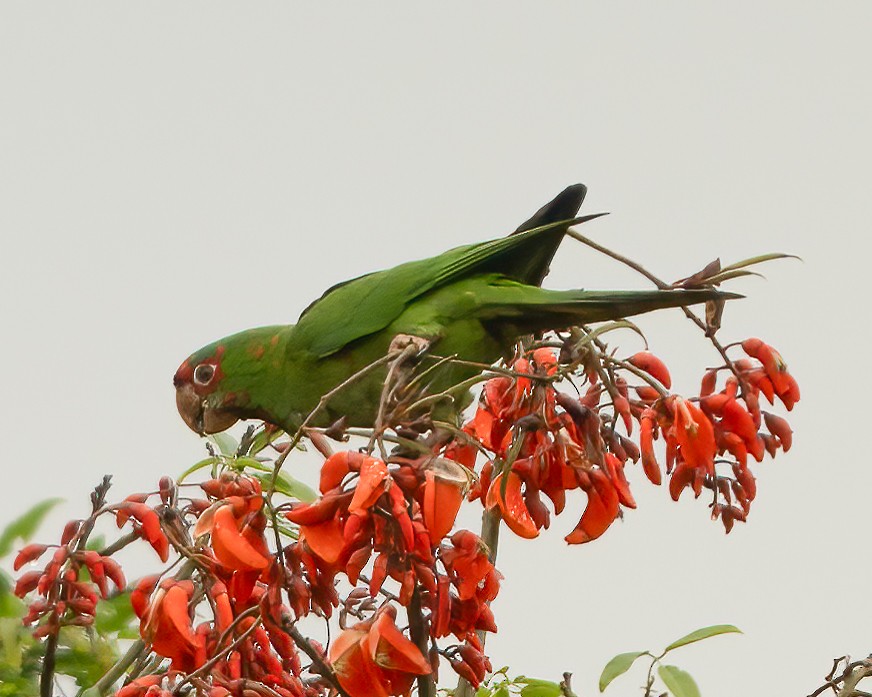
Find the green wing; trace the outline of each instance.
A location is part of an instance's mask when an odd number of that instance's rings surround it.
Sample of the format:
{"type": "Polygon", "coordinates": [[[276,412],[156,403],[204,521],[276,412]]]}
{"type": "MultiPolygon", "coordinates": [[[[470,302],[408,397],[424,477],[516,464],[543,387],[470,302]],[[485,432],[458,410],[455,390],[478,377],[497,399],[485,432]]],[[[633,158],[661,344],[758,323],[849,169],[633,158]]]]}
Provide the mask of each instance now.
{"type": "Polygon", "coordinates": [[[543,208],[514,234],[487,242],[454,248],[436,257],[407,263],[390,269],[365,275],[333,287],[304,311],[293,331],[295,343],[318,357],[327,356],[340,350],[353,341],[384,329],[400,316],[409,304],[427,293],[474,275],[495,273],[522,283],[538,285],[547,272],[547,268],[569,225],[569,221],[549,219],[549,215],[571,213],[574,202],[576,212],[584,195],[584,186],[571,186],[543,208]],[[525,229],[536,223],[543,223],[539,227],[525,229]]]}

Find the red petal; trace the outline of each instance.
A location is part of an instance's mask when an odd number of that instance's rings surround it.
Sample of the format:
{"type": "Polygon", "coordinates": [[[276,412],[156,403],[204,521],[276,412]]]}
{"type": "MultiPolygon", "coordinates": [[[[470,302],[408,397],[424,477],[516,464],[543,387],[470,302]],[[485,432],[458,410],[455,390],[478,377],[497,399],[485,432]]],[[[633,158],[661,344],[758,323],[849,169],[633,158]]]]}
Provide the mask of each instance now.
{"type": "Polygon", "coordinates": [[[498,506],[507,525],[515,534],[528,539],[538,536],[539,532],[528,510],[521,492],[522,479],[514,472],[510,471],[508,475],[504,498],[501,490],[503,474],[498,475],[493,481],[490,487],[487,498],[487,508],[498,506]]]}
{"type": "Polygon", "coordinates": [[[156,653],[176,661],[195,651],[197,642],[193,630],[188,608],[188,595],[180,585],[174,585],[164,591],[152,607],[148,624],[152,647],[156,653]]]}
{"type": "Polygon", "coordinates": [[[337,511],[346,509],[353,495],[353,491],[343,492],[337,489],[332,489],[314,503],[297,505],[284,516],[291,522],[301,526],[316,525],[334,517],[337,511]]]}
{"type": "Polygon", "coordinates": [[[653,354],[647,351],[642,351],[631,356],[628,360],[628,362],[646,372],[661,383],[668,390],[671,386],[671,377],[667,368],[663,361],[653,354]]]}
{"type": "Polygon", "coordinates": [[[343,526],[339,518],[332,518],[324,522],[314,525],[301,526],[301,540],[305,540],[309,547],[315,555],[331,565],[337,562],[344,546],[343,526]]]}
{"type": "Polygon", "coordinates": [[[463,499],[463,488],[461,483],[454,480],[436,476],[433,471],[428,470],[425,474],[423,509],[424,522],[427,529],[431,544],[435,546],[448,534],[453,526],[463,499]]]}
{"type": "Polygon", "coordinates": [[[682,457],[691,467],[700,469],[709,474],[714,474],[714,458],[716,451],[716,446],[712,422],[708,418],[695,404],[679,398],[673,402],[675,419],[674,426],[675,437],[680,448],[682,457]]]}
{"type": "Polygon", "coordinates": [[[23,565],[39,558],[44,553],[47,548],[46,544],[31,543],[22,548],[16,556],[13,565],[14,571],[18,571],[23,565]]]}
{"type": "Polygon", "coordinates": [[[576,527],[565,539],[570,544],[578,544],[588,542],[601,536],[616,518],[619,511],[619,500],[618,495],[603,472],[599,470],[591,470],[590,475],[594,486],[586,491],[588,498],[588,503],[579,522],[576,527]]]}
{"type": "Polygon", "coordinates": [[[431,672],[430,662],[422,654],[418,647],[397,628],[390,613],[386,612],[380,612],[377,617],[369,633],[368,644],[370,655],[376,664],[382,668],[418,675],[425,675],[431,672]]]}
{"type": "Polygon", "coordinates": [[[643,413],[641,421],[640,442],[641,456],[643,469],[646,475],[651,482],[656,485],[660,485],[662,480],[661,470],[656,460],[653,443],[654,427],[654,417],[653,412],[647,413],[651,410],[647,410],[643,413]]]}
{"type": "Polygon", "coordinates": [[[362,465],[358,482],[348,509],[351,513],[368,510],[385,491],[384,483],[388,476],[387,465],[381,460],[367,456],[362,465]]]}
{"type": "Polygon", "coordinates": [[[784,419],[776,415],[764,411],[763,417],[767,427],[772,435],[776,436],[781,442],[784,452],[786,452],[792,447],[792,430],[788,422],[784,419]]]}
{"type": "Polygon", "coordinates": [[[605,453],[605,465],[610,479],[619,497],[619,503],[630,508],[636,509],[636,503],[633,497],[624,473],[624,463],[620,462],[616,456],[611,453],[605,453]]]}
{"type": "Polygon", "coordinates": [[[352,471],[360,471],[360,468],[366,456],[362,453],[354,451],[341,451],[333,455],[326,460],[322,466],[319,487],[322,494],[340,485],[345,476],[352,471]]]}
{"type": "Polygon", "coordinates": [[[212,546],[215,556],[222,565],[231,569],[238,570],[263,569],[269,565],[270,560],[261,554],[240,532],[237,526],[237,521],[230,506],[222,506],[215,513],[211,541],[212,546]]]}

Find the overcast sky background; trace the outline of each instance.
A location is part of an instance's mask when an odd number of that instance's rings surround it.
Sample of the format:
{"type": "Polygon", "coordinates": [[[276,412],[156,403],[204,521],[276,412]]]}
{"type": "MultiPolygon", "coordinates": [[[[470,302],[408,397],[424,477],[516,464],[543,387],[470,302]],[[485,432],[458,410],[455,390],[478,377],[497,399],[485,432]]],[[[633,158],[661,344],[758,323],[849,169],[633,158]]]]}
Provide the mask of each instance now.
{"type": "MultiPolygon", "coordinates": [[[[869,594],[872,466],[868,462],[868,277],[872,100],[872,4],[865,2],[463,3],[45,3],[5,2],[0,7],[0,299],[5,334],[0,346],[3,524],[40,498],[62,495],[69,501],[40,534],[55,540],[63,520],[86,514],[87,494],[105,471],[114,474],[116,496],[153,488],[162,473],[176,474],[203,455],[203,445],[176,414],[170,376],[184,357],[205,342],[248,327],[290,321],[328,285],[364,272],[506,233],[566,185],[580,180],[591,188],[584,210],[613,212],[584,231],[670,279],[687,276],[718,255],[726,263],[767,251],[792,252],[805,260],[768,265],[766,277],[732,285],[749,298],[727,308],[723,340],[760,336],[781,350],[804,391],[794,415],[795,450],[755,467],[760,490],[748,523],[726,537],[702,500],[674,503],[636,471],[630,472],[639,507],[594,544],[567,548],[562,539],[584,507],[581,495],[537,542],[506,538],[498,564],[507,578],[494,609],[501,631],[488,645],[496,667],[552,679],[569,669],[579,695],[592,695],[603,664],[617,652],[659,647],[701,625],[729,622],[746,632],[689,648],[675,660],[696,677],[706,697],[758,694],[806,695],[819,685],[835,656],[872,652],[869,594]]],[[[674,367],[676,387],[690,393],[717,355],[677,310],[643,322],[653,349],[674,367]]],[[[553,287],[646,287],[633,273],[568,240],[545,283],[553,287]]],[[[611,687],[613,694],[636,695],[644,676],[638,671],[611,687]]],[[[640,345],[628,334],[628,353],[640,345]]]]}

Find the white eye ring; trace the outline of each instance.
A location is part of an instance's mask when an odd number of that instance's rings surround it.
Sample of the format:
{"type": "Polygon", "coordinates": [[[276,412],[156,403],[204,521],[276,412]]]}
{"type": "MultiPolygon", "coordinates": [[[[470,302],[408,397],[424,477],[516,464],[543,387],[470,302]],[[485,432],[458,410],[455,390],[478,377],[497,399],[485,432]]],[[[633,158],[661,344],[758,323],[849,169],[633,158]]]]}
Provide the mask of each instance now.
{"type": "Polygon", "coordinates": [[[193,374],[193,379],[196,384],[203,386],[208,385],[214,377],[215,373],[215,366],[208,363],[203,363],[195,367],[193,374]]]}

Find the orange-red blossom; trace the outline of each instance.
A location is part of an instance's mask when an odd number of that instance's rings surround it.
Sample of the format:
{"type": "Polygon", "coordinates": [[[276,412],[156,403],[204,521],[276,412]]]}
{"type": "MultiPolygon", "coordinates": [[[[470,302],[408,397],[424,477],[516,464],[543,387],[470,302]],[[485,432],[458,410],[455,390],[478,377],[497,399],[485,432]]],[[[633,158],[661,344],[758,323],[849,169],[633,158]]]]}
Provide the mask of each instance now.
{"type": "Polygon", "coordinates": [[[431,664],[415,644],[402,633],[396,625],[396,609],[390,605],[385,605],[368,620],[358,623],[342,632],[331,645],[329,659],[340,684],[351,697],[387,697],[391,695],[408,694],[416,676],[429,674],[432,669],[431,664]]]}
{"type": "MultiPolygon", "coordinates": [[[[341,452],[329,457],[322,468],[320,486],[323,496],[312,504],[297,505],[286,517],[300,527],[300,542],[289,550],[292,559],[306,575],[313,590],[322,586],[332,589],[334,576],[341,571],[355,585],[363,568],[372,560],[372,571],[367,587],[374,598],[389,577],[399,585],[396,601],[408,607],[415,592],[419,592],[422,605],[430,611],[429,633],[435,640],[453,633],[459,640],[471,642],[480,653],[476,630],[497,631],[488,603],[498,594],[499,578],[479,537],[468,531],[457,531],[446,541],[463,498],[467,477],[463,468],[453,461],[432,457],[411,460],[399,458],[389,464],[378,458],[356,452],[341,452]]],[[[354,680],[353,671],[373,670],[358,651],[345,657],[347,680],[354,680]]],[[[486,659],[467,661],[452,656],[451,661],[457,670],[479,669],[486,659]]]]}
{"type": "MultiPolygon", "coordinates": [[[[627,461],[640,462],[649,481],[659,485],[663,478],[653,442],[662,435],[666,448],[666,469],[671,497],[676,500],[687,486],[698,496],[705,486],[721,495],[712,510],[729,531],[735,520],[744,520],[757,491],[747,456],[759,461],[768,453],[773,458],[779,449],[788,450],[793,442],[790,427],[782,417],[760,410],[761,395],[771,403],[778,399],[789,411],[799,398],[799,388],[779,353],[758,339],[750,339],[740,344],[750,358],[731,362],[732,373],[720,392],[715,392],[719,370],[707,372],[698,399],[688,399],[664,391],[672,386],[669,371],[661,360],[646,350],[630,357],[626,362],[651,377],[651,382],[629,387],[623,376],[588,362],[585,367],[589,385],[579,398],[557,391],[552,382],[534,380],[555,374],[557,360],[551,349],[539,349],[512,364],[513,370],[532,377],[495,377],[486,383],[477,412],[463,430],[496,457],[485,463],[470,496],[481,500],[488,508],[498,507],[507,526],[521,537],[533,538],[550,525],[550,513],[541,496],[549,498],[557,515],[564,509],[565,492],[579,487],[587,494],[587,504],[578,525],[565,539],[570,543],[585,543],[602,535],[624,508],[636,508],[624,471],[627,461]],[[732,477],[717,472],[718,462],[731,466],[732,477]],[[634,422],[639,424],[638,444],[632,438],[634,422]],[[626,436],[615,428],[616,419],[623,424],[626,436]],[[599,377],[611,376],[606,386],[599,377]]],[[[472,468],[476,450],[454,443],[444,453],[472,468]]]]}

